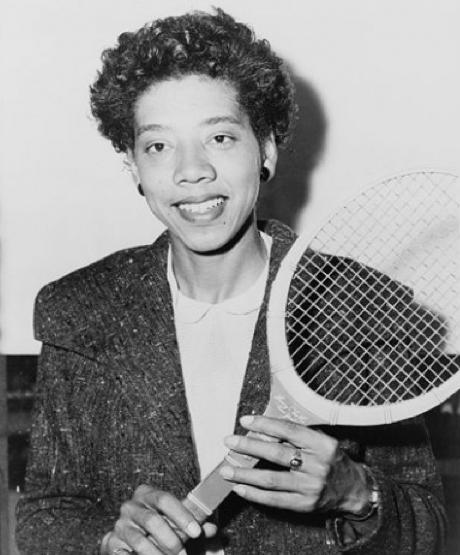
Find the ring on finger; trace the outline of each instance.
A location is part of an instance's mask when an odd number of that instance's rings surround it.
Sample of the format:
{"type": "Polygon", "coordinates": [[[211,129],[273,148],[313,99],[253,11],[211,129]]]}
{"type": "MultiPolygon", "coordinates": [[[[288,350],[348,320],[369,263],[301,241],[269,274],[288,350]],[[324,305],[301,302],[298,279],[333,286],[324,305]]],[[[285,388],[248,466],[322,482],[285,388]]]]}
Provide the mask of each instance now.
{"type": "Polygon", "coordinates": [[[299,470],[303,464],[302,453],[301,449],[297,448],[296,448],[289,462],[289,466],[291,470],[299,470]]]}
{"type": "Polygon", "coordinates": [[[126,555],[131,553],[133,552],[129,550],[124,548],[118,548],[113,551],[113,555],[126,555]]]}

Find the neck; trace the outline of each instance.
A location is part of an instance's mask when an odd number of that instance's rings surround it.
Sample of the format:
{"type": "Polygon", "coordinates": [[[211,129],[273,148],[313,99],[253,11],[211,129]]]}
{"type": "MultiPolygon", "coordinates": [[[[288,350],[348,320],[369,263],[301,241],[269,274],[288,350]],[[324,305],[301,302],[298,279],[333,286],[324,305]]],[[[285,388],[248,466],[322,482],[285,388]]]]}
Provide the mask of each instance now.
{"type": "Polygon", "coordinates": [[[224,249],[211,253],[199,253],[186,250],[172,240],[172,254],[173,268],[179,289],[184,295],[202,302],[217,303],[236,296],[246,290],[258,279],[266,264],[267,254],[264,242],[254,223],[249,225],[248,229],[224,249]]]}

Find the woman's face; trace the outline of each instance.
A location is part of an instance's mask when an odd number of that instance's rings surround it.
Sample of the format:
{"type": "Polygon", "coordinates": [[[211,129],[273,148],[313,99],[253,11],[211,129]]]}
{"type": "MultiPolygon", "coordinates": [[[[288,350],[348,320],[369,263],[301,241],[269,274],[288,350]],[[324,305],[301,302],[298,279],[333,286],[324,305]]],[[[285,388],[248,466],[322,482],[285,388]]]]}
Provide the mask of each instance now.
{"type": "MultiPolygon", "coordinates": [[[[234,88],[224,82],[197,75],[165,81],[153,86],[140,97],[135,110],[135,147],[129,154],[135,179],[142,184],[147,202],[155,216],[168,227],[174,244],[199,253],[215,251],[229,243],[241,229],[253,211],[259,191],[261,159],[261,150],[251,127],[248,116],[240,108],[234,88]]],[[[272,138],[265,142],[262,154],[273,175],[276,159],[276,147],[272,138]]]]}

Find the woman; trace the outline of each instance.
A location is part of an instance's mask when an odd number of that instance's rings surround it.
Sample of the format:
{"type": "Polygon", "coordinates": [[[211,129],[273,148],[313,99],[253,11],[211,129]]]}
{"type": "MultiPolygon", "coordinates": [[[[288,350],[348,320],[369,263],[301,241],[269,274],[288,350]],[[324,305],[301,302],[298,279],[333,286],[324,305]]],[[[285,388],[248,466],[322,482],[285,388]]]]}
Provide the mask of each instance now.
{"type": "Polygon", "coordinates": [[[98,553],[109,555],[130,552],[148,555],[163,553],[301,553],[389,553],[427,555],[440,553],[445,529],[440,483],[423,422],[413,421],[377,430],[344,428],[319,430],[261,416],[269,394],[268,359],[264,329],[267,296],[278,266],[296,236],[279,222],[257,223],[255,209],[259,189],[275,175],[278,148],[287,143],[295,110],[292,85],[281,60],[245,26],[219,10],[214,14],[195,13],[153,22],[136,32],[120,35],[118,45],[104,53],[102,70],[91,90],[92,108],[102,134],[127,156],[134,181],[154,214],[168,229],[152,246],[124,250],[43,288],[36,304],[36,337],[43,342],[37,390],[36,414],[26,492],[19,506],[17,539],[22,553],[98,553]],[[224,468],[221,476],[235,484],[234,491],[222,504],[214,521],[201,526],[180,501],[220,459],[228,447],[263,460],[257,469],[224,468]],[[282,440],[275,444],[241,436],[243,429],[263,432],[282,440]]]}

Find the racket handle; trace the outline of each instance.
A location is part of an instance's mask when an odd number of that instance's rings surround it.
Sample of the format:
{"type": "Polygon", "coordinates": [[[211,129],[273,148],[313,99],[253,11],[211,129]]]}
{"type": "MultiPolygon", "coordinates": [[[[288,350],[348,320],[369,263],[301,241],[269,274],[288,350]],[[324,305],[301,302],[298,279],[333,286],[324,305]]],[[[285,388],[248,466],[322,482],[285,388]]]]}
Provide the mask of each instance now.
{"type": "Polygon", "coordinates": [[[221,468],[229,465],[238,467],[251,468],[255,466],[259,459],[245,455],[240,454],[230,450],[225,457],[187,496],[183,501],[184,506],[190,511],[199,523],[204,523],[232,490],[235,484],[224,479],[220,475],[221,468]]]}

